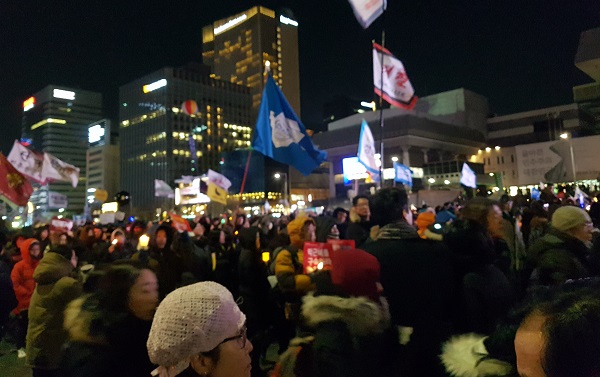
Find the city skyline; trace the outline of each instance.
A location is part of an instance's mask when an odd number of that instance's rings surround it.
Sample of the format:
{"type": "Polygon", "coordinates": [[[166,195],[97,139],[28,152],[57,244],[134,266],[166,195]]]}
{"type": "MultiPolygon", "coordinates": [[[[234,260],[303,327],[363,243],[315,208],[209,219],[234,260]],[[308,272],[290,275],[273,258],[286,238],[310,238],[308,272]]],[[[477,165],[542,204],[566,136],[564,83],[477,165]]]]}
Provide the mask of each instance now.
{"type": "Polygon", "coordinates": [[[505,114],[573,102],[571,86],[591,82],[589,78],[574,66],[573,62],[581,31],[600,26],[600,3],[592,0],[579,0],[569,4],[556,0],[546,1],[536,0],[523,4],[511,1],[490,5],[464,2],[454,5],[430,2],[426,4],[389,2],[385,16],[365,31],[358,24],[347,1],[225,1],[209,6],[200,1],[165,2],[149,5],[135,1],[121,4],[119,8],[104,8],[101,1],[89,1],[84,5],[62,5],[35,1],[26,8],[18,5],[3,5],[0,20],[5,38],[0,48],[3,58],[0,64],[4,85],[0,98],[0,125],[5,136],[0,144],[0,150],[6,154],[21,131],[22,101],[49,84],[102,92],[104,99],[105,115],[117,121],[118,86],[163,67],[183,65],[190,61],[200,61],[202,52],[202,27],[258,4],[277,10],[289,7],[299,24],[300,84],[303,121],[309,128],[320,124],[322,105],[337,94],[369,100],[374,99],[372,88],[371,40],[380,41],[382,22],[386,29],[386,46],[403,61],[418,97],[463,87],[489,98],[491,112],[505,114]]]}

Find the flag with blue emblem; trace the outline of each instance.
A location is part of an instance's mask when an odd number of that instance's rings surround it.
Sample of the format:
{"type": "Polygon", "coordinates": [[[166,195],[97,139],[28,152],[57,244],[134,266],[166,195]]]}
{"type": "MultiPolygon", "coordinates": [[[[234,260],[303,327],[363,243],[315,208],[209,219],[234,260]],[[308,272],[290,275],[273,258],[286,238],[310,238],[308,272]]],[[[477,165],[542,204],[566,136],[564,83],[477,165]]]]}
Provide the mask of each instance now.
{"type": "Polygon", "coordinates": [[[269,74],[263,94],[256,125],[252,145],[255,150],[277,161],[294,167],[304,175],[307,176],[327,158],[327,153],[316,148],[302,123],[298,118],[272,77],[269,74]]]}
{"type": "Polygon", "coordinates": [[[412,187],[412,172],[410,168],[404,165],[397,162],[394,162],[395,180],[397,182],[412,187]]]}
{"type": "Polygon", "coordinates": [[[373,135],[366,121],[363,118],[361,126],[361,131],[359,139],[358,154],[358,159],[360,163],[364,165],[368,173],[375,182],[379,182],[380,178],[380,171],[375,154],[376,149],[373,135]]]}
{"type": "Polygon", "coordinates": [[[468,163],[463,163],[462,171],[461,174],[460,183],[467,187],[476,188],[476,175],[474,171],[466,164],[468,163]]]}

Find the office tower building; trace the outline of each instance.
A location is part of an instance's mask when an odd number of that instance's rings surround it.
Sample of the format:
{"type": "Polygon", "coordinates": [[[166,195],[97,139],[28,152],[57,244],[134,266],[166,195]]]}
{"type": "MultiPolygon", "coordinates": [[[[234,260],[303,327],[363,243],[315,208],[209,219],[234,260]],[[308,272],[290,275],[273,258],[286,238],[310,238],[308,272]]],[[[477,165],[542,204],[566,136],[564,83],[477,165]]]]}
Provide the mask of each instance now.
{"type": "Polygon", "coordinates": [[[269,61],[273,76],[296,113],[300,117],[300,95],[298,49],[298,22],[294,20],[289,12],[280,14],[261,6],[256,6],[243,12],[221,20],[216,21],[202,29],[203,39],[203,62],[211,67],[211,72],[215,78],[250,87],[254,112],[258,110],[264,85],[265,62],[269,61]]]}
{"type": "Polygon", "coordinates": [[[86,176],[86,154],[88,143],[88,125],[95,120],[102,118],[102,94],[94,92],[69,88],[53,85],[49,85],[23,102],[22,137],[31,139],[32,143],[30,148],[38,152],[47,152],[65,162],[75,166],[80,169],[80,178],[77,187],[73,188],[71,182],[54,182],[44,185],[36,185],[36,190],[30,199],[34,206],[34,218],[46,218],[58,213],[82,214],[85,206],[86,176]],[[58,208],[49,198],[52,193],[57,193],[56,197],[66,196],[69,205],[58,208]]]}
{"type": "Polygon", "coordinates": [[[87,215],[97,217],[100,209],[103,202],[112,201],[116,193],[120,191],[120,153],[117,134],[110,119],[102,119],[90,124],[88,128],[88,138],[89,148],[87,151],[86,186],[87,215]]]}
{"type": "Polygon", "coordinates": [[[222,152],[249,147],[251,142],[251,97],[248,87],[210,78],[210,68],[200,65],[190,65],[180,68],[166,67],[125,85],[120,88],[119,132],[121,156],[121,189],[130,193],[131,207],[137,215],[155,216],[157,209],[166,210],[174,207],[173,198],[154,197],[154,179],[160,179],[175,188],[175,180],[184,175],[196,176],[205,173],[208,169],[219,170],[222,152]],[[194,101],[186,106],[181,105],[188,101],[194,101]]]}

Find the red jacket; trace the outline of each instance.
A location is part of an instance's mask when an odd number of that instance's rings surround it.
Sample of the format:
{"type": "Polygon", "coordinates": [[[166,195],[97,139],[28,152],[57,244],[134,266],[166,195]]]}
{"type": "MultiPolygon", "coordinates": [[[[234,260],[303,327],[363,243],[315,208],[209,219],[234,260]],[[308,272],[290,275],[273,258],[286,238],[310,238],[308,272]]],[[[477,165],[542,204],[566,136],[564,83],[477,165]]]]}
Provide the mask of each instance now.
{"type": "Polygon", "coordinates": [[[39,242],[36,238],[30,238],[21,243],[20,248],[22,260],[16,263],[11,273],[11,279],[13,283],[13,287],[18,301],[18,305],[13,311],[14,314],[18,314],[23,310],[27,310],[29,307],[30,301],[35,288],[35,283],[33,276],[35,269],[39,263],[39,260],[33,260],[29,253],[29,249],[32,243],[39,242]]]}

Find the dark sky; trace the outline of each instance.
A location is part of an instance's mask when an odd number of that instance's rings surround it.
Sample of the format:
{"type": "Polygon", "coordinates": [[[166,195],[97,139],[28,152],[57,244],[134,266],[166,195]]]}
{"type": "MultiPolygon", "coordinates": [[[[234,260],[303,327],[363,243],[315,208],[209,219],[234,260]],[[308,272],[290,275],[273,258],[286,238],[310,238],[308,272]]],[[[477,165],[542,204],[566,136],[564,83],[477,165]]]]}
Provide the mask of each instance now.
{"type": "MultiPolygon", "coordinates": [[[[303,122],[310,127],[320,122],[322,103],[339,93],[369,100],[373,98],[372,83],[371,40],[380,40],[382,23],[381,19],[364,31],[356,21],[347,0],[291,0],[271,1],[219,0],[171,1],[153,0],[103,1],[32,0],[28,1],[1,1],[0,10],[0,151],[8,153],[13,140],[19,136],[22,101],[49,83],[102,92],[106,114],[116,117],[119,86],[162,67],[182,65],[189,61],[201,59],[201,27],[260,3],[275,10],[284,7],[291,9],[299,23],[300,66],[303,122]]],[[[418,96],[464,87],[486,96],[489,100],[492,112],[504,114],[572,102],[572,86],[592,81],[573,65],[580,32],[600,26],[600,1],[596,0],[434,0],[388,0],[388,9],[385,16],[386,46],[403,61],[418,96]]]]}

